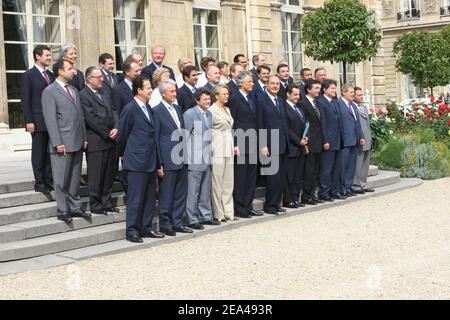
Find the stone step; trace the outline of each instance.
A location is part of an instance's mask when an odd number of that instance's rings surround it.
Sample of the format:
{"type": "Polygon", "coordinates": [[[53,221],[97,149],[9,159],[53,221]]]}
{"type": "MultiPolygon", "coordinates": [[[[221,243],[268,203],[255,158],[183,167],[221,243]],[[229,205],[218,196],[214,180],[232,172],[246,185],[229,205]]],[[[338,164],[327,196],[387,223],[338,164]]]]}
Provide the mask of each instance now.
{"type": "Polygon", "coordinates": [[[172,238],[167,237],[163,239],[144,239],[144,244],[137,244],[131,243],[123,239],[61,252],[41,257],[9,262],[0,263],[0,275],[3,275],[42,269],[67,264],[86,259],[153,247],[167,243],[180,241],[206,235],[217,232],[224,232],[231,229],[249,225],[301,214],[320,214],[320,211],[332,207],[346,204],[350,202],[389,194],[422,185],[423,181],[419,179],[401,179],[400,181],[392,185],[377,188],[376,193],[369,193],[350,198],[346,200],[323,204],[316,206],[309,206],[299,209],[290,209],[287,214],[277,216],[265,215],[262,217],[255,217],[251,219],[242,219],[236,222],[232,222],[218,226],[206,226],[205,230],[201,231],[196,231],[192,234],[184,235],[178,235],[172,238]]]}
{"type": "Polygon", "coordinates": [[[74,218],[72,224],[67,224],[59,220],[54,217],[43,219],[19,223],[0,227],[0,244],[19,241],[29,239],[55,234],[69,232],[82,229],[90,228],[102,225],[125,221],[125,209],[123,206],[120,213],[110,213],[107,215],[103,215],[93,214],[91,219],[87,220],[82,218],[74,218]]]}
{"type": "MultiPolygon", "coordinates": [[[[56,201],[47,201],[47,202],[23,205],[19,206],[12,207],[0,208],[0,226],[3,226],[17,223],[30,221],[34,220],[43,219],[56,216],[56,201]]],[[[118,206],[124,206],[124,193],[122,192],[113,193],[112,200],[113,205],[118,206]]],[[[89,205],[87,197],[81,198],[82,205],[81,207],[85,210],[89,210],[89,205]]],[[[38,197],[43,195],[29,191],[33,197],[38,197]]]]}
{"type": "Polygon", "coordinates": [[[114,241],[120,240],[125,238],[125,222],[119,222],[85,229],[68,232],[20,241],[3,244],[0,245],[0,262],[16,260],[40,256],[99,244],[114,241]]]}

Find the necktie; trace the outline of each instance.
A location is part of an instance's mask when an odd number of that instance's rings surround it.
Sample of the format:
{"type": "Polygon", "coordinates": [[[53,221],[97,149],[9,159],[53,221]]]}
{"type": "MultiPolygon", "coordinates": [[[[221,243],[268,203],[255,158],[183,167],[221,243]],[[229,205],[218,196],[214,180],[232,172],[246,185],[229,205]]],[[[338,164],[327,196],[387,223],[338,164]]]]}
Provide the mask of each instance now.
{"type": "Polygon", "coordinates": [[[321,115],[319,110],[316,104],[315,100],[313,100],[313,106],[316,113],[319,119],[320,119],[320,117],[321,115]]]}
{"type": "Polygon", "coordinates": [[[349,111],[353,116],[355,119],[356,121],[356,116],[352,107],[352,106],[351,102],[348,103],[349,111]]]}
{"type": "Polygon", "coordinates": [[[192,93],[195,94],[196,92],[196,88],[194,87],[192,87],[192,93]]]}
{"type": "Polygon", "coordinates": [[[146,105],[142,106],[141,108],[149,121],[150,121],[148,106],[146,105]]]}
{"type": "Polygon", "coordinates": [[[73,102],[75,102],[74,96],[73,95],[69,88],[69,85],[66,85],[65,87],[66,89],[66,93],[67,91],[68,95],[73,102]]]}
{"type": "Polygon", "coordinates": [[[43,73],[44,78],[48,85],[49,83],[50,85],[50,78],[49,78],[47,70],[44,70],[43,73]]]}
{"type": "Polygon", "coordinates": [[[267,86],[263,86],[264,92],[265,93],[267,93],[267,86]]]}
{"type": "Polygon", "coordinates": [[[111,73],[109,71],[108,73],[108,78],[110,82],[112,87],[114,86],[114,81],[111,73]]]}
{"type": "Polygon", "coordinates": [[[274,98],[275,106],[276,108],[278,113],[280,113],[280,108],[279,107],[278,100],[276,97],[274,98]]]}
{"type": "Polygon", "coordinates": [[[170,106],[169,109],[169,111],[173,119],[176,124],[178,129],[180,129],[180,122],[177,115],[176,111],[173,106],[170,106]]]}
{"type": "Polygon", "coordinates": [[[95,91],[95,95],[97,96],[99,100],[103,102],[103,100],[101,94],[97,91],[95,91]]]}

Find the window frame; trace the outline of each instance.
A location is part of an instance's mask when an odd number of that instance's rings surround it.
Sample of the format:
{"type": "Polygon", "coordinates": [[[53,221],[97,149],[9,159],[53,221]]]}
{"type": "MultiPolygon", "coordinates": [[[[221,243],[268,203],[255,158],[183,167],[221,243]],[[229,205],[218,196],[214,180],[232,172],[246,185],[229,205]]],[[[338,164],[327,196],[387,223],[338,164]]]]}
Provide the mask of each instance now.
{"type": "MultiPolygon", "coordinates": [[[[286,22],[287,30],[283,29],[282,25],[282,36],[283,56],[288,62],[290,73],[294,78],[300,79],[300,72],[303,67],[304,63],[304,51],[301,42],[299,43],[300,47],[300,51],[293,51],[292,44],[292,33],[298,33],[300,39],[301,38],[301,34],[300,30],[292,31],[292,15],[299,15],[301,21],[303,18],[304,13],[300,5],[283,4],[281,8],[281,15],[286,14],[286,22]],[[301,65],[298,71],[294,69],[293,60],[293,54],[300,54],[301,60],[301,65]],[[287,33],[287,52],[285,49],[284,38],[285,40],[284,34],[287,33]]],[[[290,0],[285,0],[288,2],[290,0]]],[[[301,4],[301,1],[298,2],[301,4]]],[[[283,19],[283,17],[280,18],[283,19]]]]}
{"type": "MultiPolygon", "coordinates": [[[[207,9],[200,7],[193,6],[192,14],[193,20],[193,25],[194,45],[193,47],[195,60],[197,60],[197,51],[201,50],[201,57],[208,56],[208,51],[218,51],[218,56],[217,61],[220,61],[222,56],[222,36],[221,29],[222,31],[221,18],[221,10],[207,9]],[[218,48],[212,48],[207,46],[207,35],[206,28],[209,27],[217,27],[218,44],[218,48]],[[207,22],[208,12],[210,11],[215,11],[217,14],[217,25],[208,24],[207,22]],[[200,31],[201,47],[195,46],[195,39],[196,27],[200,26],[200,31]],[[194,19],[195,10],[200,10],[200,24],[196,23],[194,19]]],[[[200,68],[199,64],[197,67],[200,68]]],[[[197,62],[200,63],[200,61],[197,62]]]]}

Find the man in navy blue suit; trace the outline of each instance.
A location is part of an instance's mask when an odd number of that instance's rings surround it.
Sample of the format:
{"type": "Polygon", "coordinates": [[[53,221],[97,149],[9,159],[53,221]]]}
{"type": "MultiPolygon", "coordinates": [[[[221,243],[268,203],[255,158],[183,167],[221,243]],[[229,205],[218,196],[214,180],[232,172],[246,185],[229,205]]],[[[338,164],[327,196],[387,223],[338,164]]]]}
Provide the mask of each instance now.
{"type": "Polygon", "coordinates": [[[112,90],[114,105],[120,117],[122,109],[135,98],[133,93],[132,86],[133,81],[141,75],[142,70],[138,63],[130,57],[125,60],[122,69],[123,69],[124,79],[114,88],[112,90]]]}
{"type": "Polygon", "coordinates": [[[263,214],[253,209],[253,203],[256,186],[257,176],[257,161],[258,157],[257,134],[259,126],[258,116],[258,111],[255,102],[250,94],[254,85],[252,74],[248,71],[242,71],[236,79],[240,90],[230,97],[228,104],[232,116],[234,120],[235,140],[235,146],[240,148],[240,156],[235,157],[234,174],[234,192],[233,194],[235,214],[239,217],[246,218],[252,218],[252,216],[260,216],[263,214]],[[249,138],[246,142],[238,137],[242,138],[248,134],[249,138]]]}
{"type": "Polygon", "coordinates": [[[211,91],[214,87],[216,85],[220,83],[220,69],[215,66],[210,66],[206,71],[206,77],[208,81],[206,85],[202,88],[204,88],[209,91],[211,91]]]}
{"type": "Polygon", "coordinates": [[[126,211],[126,239],[131,242],[142,243],[143,241],[142,237],[155,238],[163,238],[164,236],[152,228],[152,224],[155,213],[156,201],[156,174],[160,164],[155,133],[155,121],[151,109],[148,104],[152,92],[150,81],[143,77],[138,77],[133,82],[133,92],[135,96],[130,103],[125,106],[119,122],[119,134],[117,140],[117,147],[119,155],[123,158],[123,166],[129,181],[127,206],[126,211]]]}
{"type": "Polygon", "coordinates": [[[311,79],[313,78],[312,71],[311,69],[307,68],[302,68],[300,72],[301,81],[298,86],[300,90],[300,98],[301,100],[306,99],[306,95],[305,84],[306,81],[311,79]]]}
{"type": "Polygon", "coordinates": [[[290,77],[289,70],[289,66],[283,63],[278,65],[277,70],[277,76],[279,77],[280,81],[280,90],[278,94],[278,96],[284,99],[288,98],[287,97],[286,93],[286,89],[289,84],[293,83],[293,79],[294,78],[290,77]]]}
{"type": "Polygon", "coordinates": [[[273,75],[269,77],[267,88],[267,93],[259,101],[258,107],[261,108],[261,119],[260,128],[267,130],[267,143],[261,142],[262,145],[267,144],[262,148],[261,153],[263,157],[267,157],[270,161],[270,167],[262,168],[263,173],[268,173],[266,176],[266,193],[264,207],[265,213],[278,215],[281,212],[286,212],[286,209],[281,208],[281,203],[285,177],[286,162],[288,149],[288,122],[283,100],[277,96],[280,88],[280,81],[278,77],[273,75]],[[278,140],[272,142],[272,140],[278,133],[278,140]],[[277,171],[274,174],[273,170],[277,171]]]}
{"type": "Polygon", "coordinates": [[[320,120],[323,138],[323,151],[320,160],[320,180],[319,199],[331,202],[335,199],[343,199],[346,197],[341,195],[340,184],[340,180],[342,164],[341,160],[342,148],[341,125],[339,113],[339,109],[336,98],[336,91],[337,85],[336,80],[326,79],[322,84],[323,95],[319,95],[317,99],[317,103],[321,116],[320,120]]]}
{"type": "Polygon", "coordinates": [[[257,71],[256,83],[255,80],[255,76],[254,79],[254,87],[252,91],[252,95],[254,99],[257,103],[261,99],[265,96],[267,92],[267,88],[271,70],[269,66],[264,64],[258,67],[256,73],[257,71]]]}
{"type": "Polygon", "coordinates": [[[242,71],[244,71],[244,67],[241,65],[237,63],[233,63],[230,67],[230,73],[231,79],[227,84],[228,87],[230,91],[230,97],[234,94],[238,93],[239,92],[239,88],[237,84],[237,78],[242,71]]]}
{"type": "Polygon", "coordinates": [[[161,46],[155,46],[151,48],[152,61],[149,65],[142,69],[142,75],[146,77],[152,81],[153,77],[153,74],[155,70],[160,68],[164,68],[168,69],[170,74],[170,78],[175,81],[175,76],[172,68],[168,67],[170,66],[163,65],[163,61],[166,55],[165,48],[161,46]]]}
{"type": "Polygon", "coordinates": [[[254,81],[256,83],[259,77],[258,74],[259,74],[258,69],[260,66],[265,65],[266,65],[266,59],[264,55],[260,54],[255,54],[252,56],[252,60],[253,68],[249,71],[251,71],[253,75],[254,81]]]}
{"type": "Polygon", "coordinates": [[[316,103],[316,99],[320,92],[321,86],[317,80],[307,80],[305,83],[305,89],[307,94],[305,99],[301,100],[300,106],[304,113],[309,125],[308,137],[309,141],[307,155],[305,161],[305,168],[304,183],[302,197],[302,202],[311,205],[315,205],[318,203],[323,203],[323,200],[317,198],[315,194],[316,189],[319,185],[319,178],[320,156],[323,149],[323,141],[321,125],[321,114],[316,103]]]}
{"type": "Polygon", "coordinates": [[[179,105],[182,109],[183,113],[189,109],[195,106],[196,104],[194,97],[195,92],[197,91],[196,86],[198,79],[198,71],[196,67],[192,65],[187,65],[182,71],[182,75],[184,83],[178,90],[177,99],[179,105]]]}
{"type": "Polygon", "coordinates": [[[39,45],[34,48],[33,53],[35,62],[35,66],[24,73],[21,79],[21,104],[27,131],[32,135],[32,151],[31,158],[35,182],[35,191],[47,193],[53,190],[53,184],[50,158],[48,150],[48,144],[49,138],[42,112],[42,106],[41,101],[42,93],[47,86],[54,82],[55,78],[52,72],[47,69],[50,65],[52,60],[51,49],[47,46],[39,45]]]}
{"type": "Polygon", "coordinates": [[[289,208],[295,208],[304,207],[305,205],[300,202],[300,195],[304,173],[305,155],[305,147],[308,143],[308,138],[304,134],[305,132],[306,118],[302,110],[298,107],[298,103],[300,100],[300,91],[297,85],[291,83],[286,89],[287,99],[284,106],[285,106],[288,119],[288,134],[289,138],[288,147],[288,154],[286,176],[283,198],[283,206],[289,208]]]}
{"type": "Polygon", "coordinates": [[[360,123],[359,114],[356,106],[352,101],[354,97],[354,87],[346,83],[342,88],[342,95],[338,101],[341,123],[343,139],[342,161],[343,165],[341,181],[342,185],[341,189],[345,196],[349,197],[357,195],[351,191],[351,189],[356,172],[357,158],[357,146],[359,145],[363,146],[365,143],[364,137],[360,123]]]}
{"type": "Polygon", "coordinates": [[[164,175],[160,180],[159,191],[160,231],[169,236],[176,236],[176,232],[185,233],[193,233],[191,229],[185,227],[184,223],[186,212],[187,182],[187,168],[184,162],[183,148],[180,148],[185,142],[183,138],[183,133],[185,126],[181,108],[174,104],[176,100],[176,82],[170,79],[162,82],[159,87],[160,92],[162,96],[162,102],[152,110],[155,117],[155,134],[161,161],[161,165],[164,175]]]}

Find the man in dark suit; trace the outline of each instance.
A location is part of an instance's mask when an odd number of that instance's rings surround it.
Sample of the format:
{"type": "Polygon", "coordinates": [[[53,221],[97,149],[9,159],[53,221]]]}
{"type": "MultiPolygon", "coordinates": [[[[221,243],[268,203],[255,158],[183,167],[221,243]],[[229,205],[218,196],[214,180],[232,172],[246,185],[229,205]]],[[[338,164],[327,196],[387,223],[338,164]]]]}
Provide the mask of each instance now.
{"type": "Polygon", "coordinates": [[[128,177],[129,181],[132,181],[128,189],[128,196],[126,212],[126,239],[131,242],[142,243],[143,241],[142,237],[155,238],[163,238],[163,235],[153,229],[152,224],[155,213],[156,203],[156,175],[157,171],[160,166],[155,133],[155,123],[152,111],[148,104],[152,91],[149,78],[139,77],[133,80],[133,92],[135,96],[124,108],[119,123],[119,132],[117,140],[117,147],[118,153],[123,159],[123,165],[128,177]]]}
{"type": "Polygon", "coordinates": [[[342,146],[341,125],[338,107],[336,97],[336,91],[337,85],[336,80],[326,79],[322,84],[323,95],[319,95],[316,101],[321,115],[321,125],[323,140],[323,151],[320,160],[320,180],[319,199],[331,202],[335,199],[345,199],[346,197],[341,195],[340,184],[340,180],[342,164],[341,159],[342,151],[341,153],[342,146]]]}
{"type": "Polygon", "coordinates": [[[264,207],[264,213],[273,214],[277,215],[281,212],[286,212],[286,209],[281,208],[281,203],[284,185],[286,164],[288,149],[288,122],[285,108],[282,99],[277,96],[280,88],[280,79],[276,76],[270,76],[267,88],[267,94],[261,97],[259,101],[258,108],[260,108],[261,116],[260,120],[261,128],[267,130],[267,141],[261,141],[260,145],[267,145],[261,149],[261,153],[265,160],[270,160],[270,167],[262,167],[262,171],[266,176],[266,193],[264,207]],[[273,141],[278,135],[278,140],[273,141]]]}
{"type": "Polygon", "coordinates": [[[293,80],[291,76],[290,78],[289,71],[289,66],[286,64],[279,64],[277,68],[277,76],[279,77],[280,81],[280,90],[278,94],[278,96],[284,99],[288,98],[287,97],[286,93],[286,89],[289,84],[293,83],[293,80]]]}
{"type": "Polygon", "coordinates": [[[289,138],[288,147],[288,154],[286,176],[283,199],[283,206],[289,208],[295,208],[304,207],[304,204],[300,204],[300,194],[302,186],[302,182],[304,173],[305,155],[305,147],[308,143],[308,139],[304,135],[305,131],[306,119],[301,109],[297,105],[300,100],[300,91],[296,84],[290,83],[286,89],[287,99],[284,105],[288,120],[288,134],[289,138]]]}
{"type": "Polygon", "coordinates": [[[138,78],[141,74],[141,70],[137,62],[130,59],[128,59],[124,62],[123,67],[124,80],[117,85],[113,90],[113,96],[114,106],[120,116],[122,110],[130,101],[134,99],[132,88],[132,84],[134,80],[138,78]]]}
{"type": "Polygon", "coordinates": [[[230,96],[239,92],[239,88],[237,84],[237,78],[240,73],[245,70],[243,66],[237,63],[233,63],[230,67],[230,72],[231,78],[229,82],[227,84],[228,87],[230,92],[230,96]]]}
{"type": "Polygon", "coordinates": [[[161,46],[155,46],[151,48],[152,61],[149,65],[142,69],[142,75],[146,77],[152,81],[153,77],[153,74],[155,70],[160,68],[164,68],[168,69],[170,74],[170,78],[175,81],[175,76],[172,68],[168,67],[170,66],[163,65],[163,61],[166,55],[165,48],[161,46]]]}
{"type": "Polygon", "coordinates": [[[315,70],[314,75],[314,79],[318,81],[321,84],[325,81],[326,77],[326,69],[323,67],[317,67],[315,70]]]}
{"type": "Polygon", "coordinates": [[[42,96],[42,108],[44,119],[49,135],[49,150],[51,159],[57,209],[57,218],[67,223],[72,223],[72,217],[77,217],[90,218],[91,214],[84,212],[81,208],[81,204],[79,195],[80,175],[81,177],[83,151],[87,146],[86,134],[83,113],[78,92],[75,87],[68,84],[75,71],[72,64],[65,60],[60,59],[53,66],[53,72],[57,76],[56,80],[43,91],[42,96]]]}
{"type": "Polygon", "coordinates": [[[254,86],[252,74],[248,71],[242,71],[236,79],[239,86],[239,91],[230,97],[228,104],[232,116],[234,120],[235,140],[235,147],[239,147],[240,155],[235,157],[234,174],[234,191],[233,195],[235,215],[244,218],[250,218],[253,216],[260,216],[263,214],[253,209],[253,201],[256,187],[258,150],[257,145],[257,135],[259,127],[258,112],[255,102],[250,94],[254,86]]]}
{"type": "Polygon", "coordinates": [[[50,158],[48,148],[49,137],[42,113],[42,106],[41,101],[42,93],[47,86],[54,82],[55,78],[52,72],[47,69],[50,65],[52,60],[51,50],[48,46],[39,45],[34,48],[33,53],[35,62],[35,66],[24,73],[21,79],[21,104],[27,131],[32,135],[32,148],[31,159],[35,181],[34,187],[36,192],[40,192],[47,193],[53,190],[53,184],[50,158]]]}
{"type": "Polygon", "coordinates": [[[341,90],[343,95],[339,99],[338,103],[340,115],[343,140],[342,161],[343,165],[341,181],[342,185],[341,188],[344,194],[348,197],[357,195],[351,191],[351,188],[355,177],[357,162],[357,149],[358,145],[364,146],[365,140],[360,123],[359,114],[356,106],[352,102],[354,95],[354,87],[348,84],[344,84],[341,90]]]}
{"type": "Polygon", "coordinates": [[[70,79],[69,85],[71,85],[77,89],[79,91],[80,91],[84,88],[85,84],[85,78],[82,71],[78,69],[75,68],[77,60],[77,50],[76,46],[72,43],[68,43],[62,47],[61,50],[60,55],[60,59],[63,59],[67,61],[73,65],[75,69],[75,74],[71,81],[70,79]]]}
{"type": "Polygon", "coordinates": [[[242,66],[243,68],[243,70],[241,71],[247,70],[248,64],[248,60],[244,54],[238,54],[234,56],[233,62],[242,66]]]}
{"type": "Polygon", "coordinates": [[[302,202],[311,205],[315,205],[318,203],[323,203],[323,200],[318,199],[315,195],[316,188],[319,184],[319,177],[320,157],[323,147],[323,141],[321,123],[320,121],[321,115],[316,103],[316,99],[320,92],[321,86],[317,80],[308,80],[305,84],[305,89],[307,94],[306,99],[301,100],[300,106],[305,115],[307,123],[309,123],[307,155],[305,161],[305,167],[304,184],[302,196],[302,202]]]}
{"type": "Polygon", "coordinates": [[[300,72],[300,76],[301,80],[298,86],[300,90],[300,100],[306,99],[305,82],[313,78],[312,71],[311,69],[307,68],[303,68],[300,72]]]}
{"type": "Polygon", "coordinates": [[[258,67],[257,72],[257,79],[255,83],[254,81],[254,87],[252,91],[252,96],[258,105],[258,101],[264,98],[267,92],[267,88],[268,82],[270,75],[271,70],[269,66],[267,65],[262,65],[258,67]]]}
{"type": "Polygon", "coordinates": [[[194,95],[197,90],[195,86],[196,86],[198,79],[198,71],[196,67],[192,65],[188,65],[182,70],[182,74],[184,82],[183,86],[181,86],[178,90],[177,96],[177,100],[179,105],[182,109],[183,113],[196,105],[195,98],[194,100],[194,95]]]}
{"type": "Polygon", "coordinates": [[[104,78],[102,85],[102,90],[109,95],[110,99],[112,96],[112,91],[119,82],[118,76],[114,72],[115,66],[114,57],[108,53],[104,53],[99,56],[99,65],[104,78]]]}
{"type": "Polygon", "coordinates": [[[252,61],[253,67],[250,71],[252,72],[254,80],[254,82],[255,84],[258,80],[258,67],[265,65],[266,65],[266,59],[264,55],[260,54],[255,54],[254,56],[253,54],[252,61]]]}
{"type": "Polygon", "coordinates": [[[111,202],[111,198],[113,185],[113,179],[115,175],[116,149],[115,141],[118,133],[118,118],[117,111],[111,107],[111,100],[108,94],[102,91],[104,77],[102,71],[96,67],[89,67],[86,71],[86,86],[80,93],[81,104],[83,109],[87,135],[88,147],[86,151],[90,209],[92,213],[101,214],[107,214],[107,212],[119,212],[119,209],[114,207],[111,202]]]}
{"type": "Polygon", "coordinates": [[[173,103],[176,101],[176,82],[170,79],[164,81],[160,84],[159,89],[163,99],[161,103],[153,109],[155,120],[155,134],[161,161],[161,165],[164,175],[160,180],[159,189],[160,230],[160,231],[169,236],[176,236],[176,232],[185,233],[192,233],[192,230],[184,226],[184,221],[186,214],[187,176],[187,169],[183,157],[184,157],[183,150],[176,151],[180,143],[184,143],[182,133],[185,128],[184,121],[181,108],[173,103]],[[172,135],[177,132],[179,133],[179,139],[172,139],[172,135]]]}
{"type": "MultiPolygon", "coordinates": [[[[206,77],[208,81],[206,85],[202,88],[204,88],[210,92],[214,87],[216,85],[220,83],[220,69],[215,66],[211,66],[207,69],[206,73],[206,77]]],[[[214,99],[212,99],[212,102],[214,102],[214,99]]]]}

